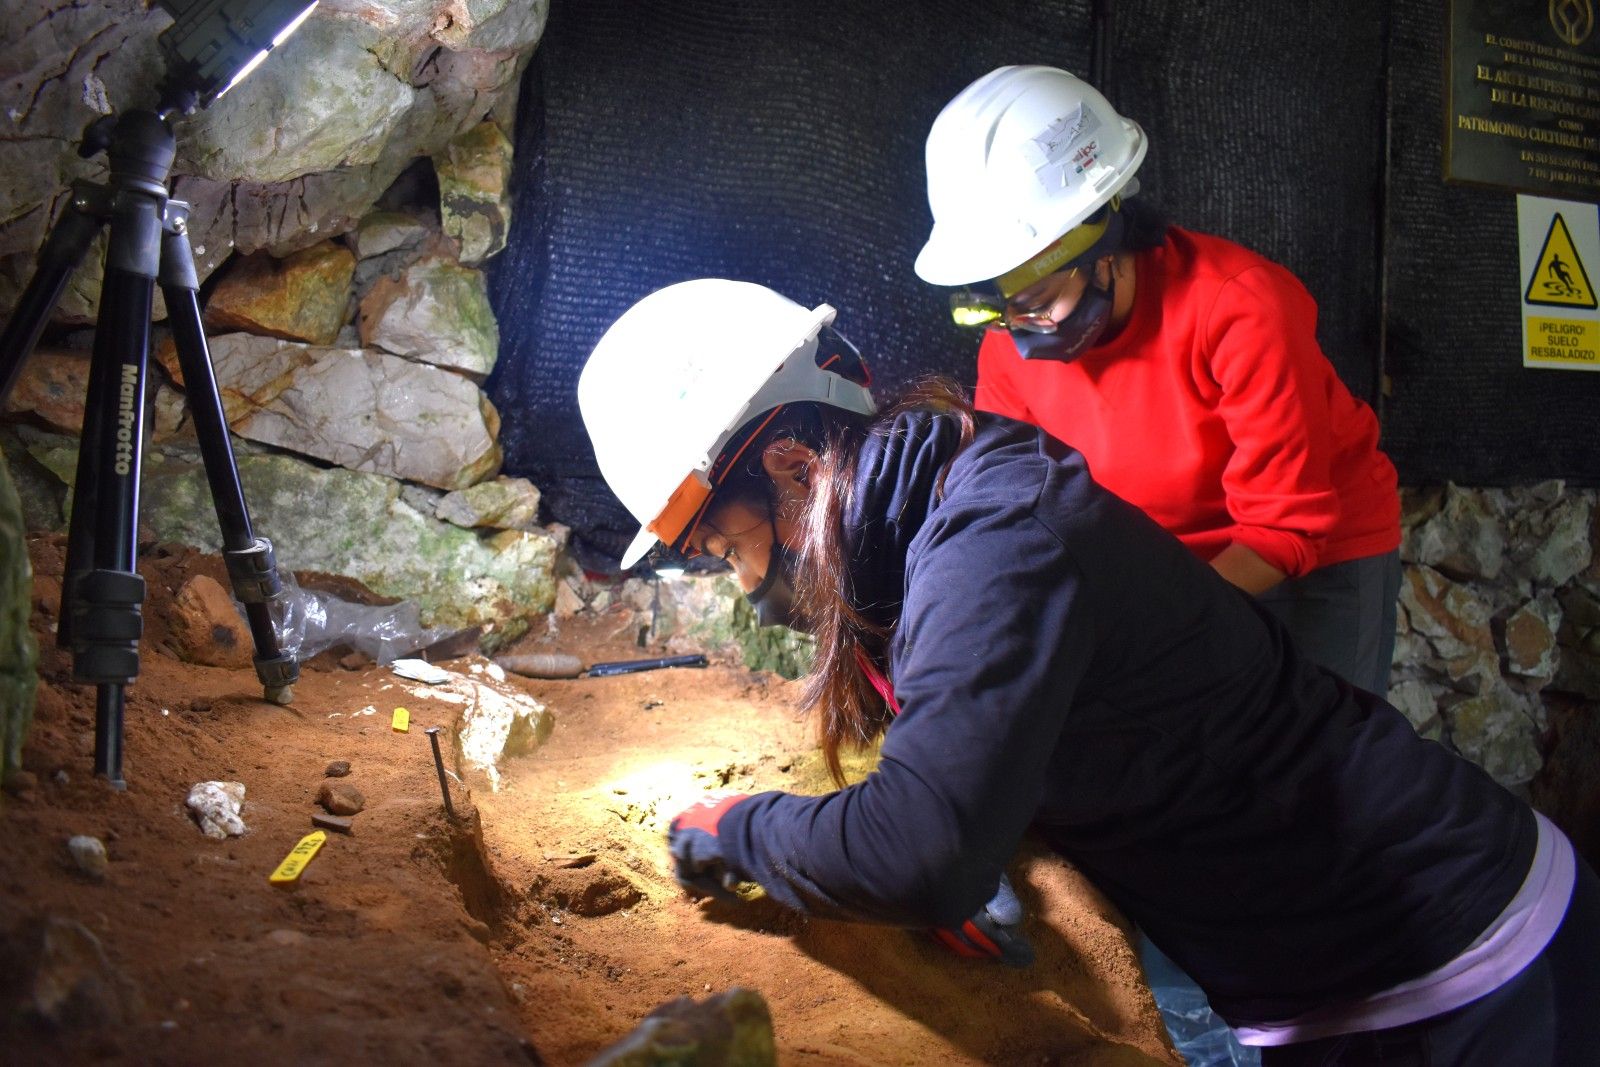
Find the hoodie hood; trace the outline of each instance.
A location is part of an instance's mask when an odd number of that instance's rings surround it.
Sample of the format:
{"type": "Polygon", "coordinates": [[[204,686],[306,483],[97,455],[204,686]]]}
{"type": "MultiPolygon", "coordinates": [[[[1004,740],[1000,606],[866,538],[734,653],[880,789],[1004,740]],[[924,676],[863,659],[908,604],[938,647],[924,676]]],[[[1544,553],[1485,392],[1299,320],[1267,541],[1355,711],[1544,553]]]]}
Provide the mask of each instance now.
{"type": "Polygon", "coordinates": [[[929,411],[902,412],[890,422],[874,429],[862,446],[852,490],[852,501],[844,518],[846,547],[850,554],[852,586],[856,608],[874,622],[890,629],[898,622],[904,598],[906,560],[910,546],[938,504],[935,492],[940,476],[961,447],[961,425],[957,416],[929,411]]]}

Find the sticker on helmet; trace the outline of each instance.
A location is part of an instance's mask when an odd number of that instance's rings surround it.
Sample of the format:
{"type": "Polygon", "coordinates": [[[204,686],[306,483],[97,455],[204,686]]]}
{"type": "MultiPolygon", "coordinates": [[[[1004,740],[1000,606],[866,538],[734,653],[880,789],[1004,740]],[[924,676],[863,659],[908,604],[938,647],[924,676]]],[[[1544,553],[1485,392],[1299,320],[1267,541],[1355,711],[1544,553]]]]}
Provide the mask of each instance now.
{"type": "Polygon", "coordinates": [[[1093,110],[1080,103],[1072,111],[1053,120],[1039,134],[1022,143],[1022,152],[1034,169],[1036,177],[1048,189],[1063,189],[1081,182],[1084,171],[1094,166],[1100,154],[1100,147],[1095,136],[1101,125],[1100,119],[1093,110]]]}

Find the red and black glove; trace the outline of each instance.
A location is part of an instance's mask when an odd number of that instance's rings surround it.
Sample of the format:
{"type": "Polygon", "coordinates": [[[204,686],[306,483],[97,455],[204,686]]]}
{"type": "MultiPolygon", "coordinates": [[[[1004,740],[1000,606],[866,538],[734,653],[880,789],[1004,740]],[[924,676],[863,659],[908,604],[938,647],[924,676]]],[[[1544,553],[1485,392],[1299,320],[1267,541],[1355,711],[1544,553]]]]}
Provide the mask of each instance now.
{"type": "Polygon", "coordinates": [[[1030,966],[1035,958],[1033,947],[1022,931],[1023,909],[1007,878],[1003,874],[994,897],[972,917],[955,928],[935,928],[932,932],[935,938],[959,955],[971,958],[995,959],[1011,967],[1024,968],[1030,966]]]}
{"type": "Polygon", "coordinates": [[[670,820],[668,835],[669,852],[674,860],[674,873],[679,885],[696,897],[711,896],[725,900],[738,900],[733,890],[744,880],[727,868],[718,836],[718,824],[723,815],[736,804],[748,798],[746,794],[707,796],[670,820]]]}

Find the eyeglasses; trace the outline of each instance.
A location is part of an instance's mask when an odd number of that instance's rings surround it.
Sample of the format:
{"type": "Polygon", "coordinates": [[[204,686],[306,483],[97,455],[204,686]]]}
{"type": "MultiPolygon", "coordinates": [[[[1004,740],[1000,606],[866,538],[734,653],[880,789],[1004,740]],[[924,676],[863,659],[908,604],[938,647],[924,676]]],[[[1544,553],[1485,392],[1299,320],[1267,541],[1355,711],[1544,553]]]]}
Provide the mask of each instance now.
{"type": "MultiPolygon", "coordinates": [[[[949,297],[952,320],[960,327],[983,328],[998,323],[1008,328],[1043,334],[1054,332],[1058,324],[1049,313],[1059,297],[1053,288],[1031,306],[1020,308],[1014,306],[1014,299],[1001,296],[998,287],[991,285],[984,290],[974,289],[960,290],[949,297]]],[[[1079,268],[1074,267],[1062,273],[1070,275],[1078,272],[1079,268]]]]}

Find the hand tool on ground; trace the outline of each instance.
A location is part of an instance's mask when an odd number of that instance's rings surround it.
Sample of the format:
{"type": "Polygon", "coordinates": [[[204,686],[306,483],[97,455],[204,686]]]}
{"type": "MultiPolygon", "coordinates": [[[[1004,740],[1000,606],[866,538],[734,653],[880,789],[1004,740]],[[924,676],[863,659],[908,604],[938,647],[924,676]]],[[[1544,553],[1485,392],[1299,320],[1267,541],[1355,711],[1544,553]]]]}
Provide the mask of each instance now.
{"type": "Polygon", "coordinates": [[[439,742],[439,735],[441,727],[433,726],[426,728],[425,733],[429,736],[434,761],[443,798],[444,809],[449,819],[454,820],[456,816],[453,807],[439,742]]]}
{"type": "Polygon", "coordinates": [[[523,653],[495,657],[494,662],[506,670],[528,677],[547,679],[560,679],[584,677],[600,677],[674,667],[705,668],[708,664],[707,656],[698,654],[598,663],[587,666],[576,656],[565,654],[539,653],[523,653]]]}

